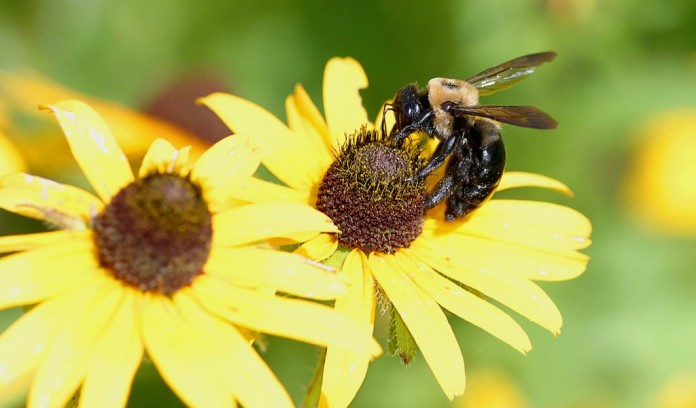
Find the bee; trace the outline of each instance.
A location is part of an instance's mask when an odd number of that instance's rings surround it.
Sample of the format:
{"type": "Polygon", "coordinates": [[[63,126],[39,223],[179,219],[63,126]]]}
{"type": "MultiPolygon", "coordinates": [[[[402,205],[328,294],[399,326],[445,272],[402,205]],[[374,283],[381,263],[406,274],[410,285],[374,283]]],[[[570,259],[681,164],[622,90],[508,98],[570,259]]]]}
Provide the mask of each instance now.
{"type": "MultiPolygon", "coordinates": [[[[426,208],[431,208],[446,199],[445,220],[452,221],[465,215],[479,207],[493,194],[499,183],[505,167],[506,155],[499,122],[523,127],[541,129],[554,129],[558,124],[551,116],[533,106],[479,105],[479,98],[511,87],[534,72],[537,67],[556,58],[556,52],[543,52],[520,57],[485,70],[465,80],[434,78],[429,81],[424,91],[414,82],[400,89],[386,109],[394,112],[395,124],[389,134],[393,142],[400,146],[413,132],[420,131],[441,141],[415,177],[424,178],[449,160],[443,177],[426,198],[426,208]]],[[[386,126],[383,120],[382,127],[386,135],[386,126]]]]}

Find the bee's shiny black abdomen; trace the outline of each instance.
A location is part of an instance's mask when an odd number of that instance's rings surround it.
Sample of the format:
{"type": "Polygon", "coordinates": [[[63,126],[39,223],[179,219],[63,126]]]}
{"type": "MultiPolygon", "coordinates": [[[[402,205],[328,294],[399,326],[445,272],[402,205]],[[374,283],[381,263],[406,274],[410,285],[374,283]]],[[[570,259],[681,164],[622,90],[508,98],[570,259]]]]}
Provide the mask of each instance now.
{"type": "Polygon", "coordinates": [[[461,144],[452,154],[447,164],[445,176],[425,201],[429,208],[446,199],[446,219],[450,221],[465,215],[479,207],[493,194],[499,183],[505,167],[506,157],[500,126],[486,119],[478,119],[472,126],[467,128],[461,144]]]}

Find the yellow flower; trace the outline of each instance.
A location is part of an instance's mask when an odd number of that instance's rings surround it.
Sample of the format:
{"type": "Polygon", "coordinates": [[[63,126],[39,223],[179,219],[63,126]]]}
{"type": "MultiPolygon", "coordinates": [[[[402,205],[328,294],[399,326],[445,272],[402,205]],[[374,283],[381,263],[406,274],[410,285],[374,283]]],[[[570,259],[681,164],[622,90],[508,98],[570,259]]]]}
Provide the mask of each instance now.
{"type": "Polygon", "coordinates": [[[15,145],[7,135],[5,129],[7,129],[9,122],[4,104],[0,100],[0,176],[11,173],[24,171],[26,167],[23,157],[15,145]]]}
{"type": "Polygon", "coordinates": [[[454,400],[453,406],[457,408],[524,408],[529,406],[526,399],[519,386],[508,376],[504,373],[496,370],[480,370],[469,375],[469,386],[465,395],[454,400]]]}
{"type": "Polygon", "coordinates": [[[42,174],[64,172],[66,167],[73,165],[69,147],[60,134],[59,128],[36,109],[39,104],[51,103],[69,99],[82,100],[99,112],[112,130],[119,144],[129,159],[141,159],[155,138],[164,137],[174,145],[191,146],[191,157],[197,157],[209,146],[191,133],[170,123],[113,102],[89,96],[70,89],[34,73],[16,74],[0,71],[0,129],[19,147],[29,168],[42,174]],[[7,120],[2,123],[2,116],[7,120]]]}
{"type": "MultiPolygon", "coordinates": [[[[373,325],[377,299],[389,301],[412,336],[443,390],[450,399],[464,392],[465,382],[463,358],[443,308],[485,330],[523,353],[531,349],[531,344],[524,330],[505,312],[489,299],[506,306],[556,334],[561,330],[562,318],[554,303],[534,281],[557,281],[575,278],[585,270],[588,257],[577,251],[589,245],[590,223],[584,216],[569,208],[551,203],[495,198],[461,222],[444,223],[441,208],[430,211],[422,222],[415,224],[413,242],[379,250],[362,250],[370,245],[346,245],[346,230],[366,220],[360,218],[374,215],[374,208],[354,209],[342,202],[334,210],[335,215],[348,213],[342,225],[334,218],[342,234],[325,233],[302,245],[297,252],[321,261],[341,252],[345,246],[351,247],[341,267],[350,279],[349,294],[335,301],[335,308],[352,316],[356,321],[373,325]]],[[[370,129],[374,128],[362,106],[358,90],[367,87],[367,77],[358,62],[348,59],[330,59],[325,71],[323,92],[325,121],[300,85],[286,101],[287,126],[261,107],[236,96],[217,93],[202,99],[234,132],[254,135],[253,142],[262,153],[262,163],[287,186],[282,197],[316,205],[320,186],[324,186],[335,163],[345,161],[343,154],[367,140],[378,146],[374,151],[354,155],[367,158],[361,165],[369,169],[372,155],[389,154],[389,146],[370,136],[370,129]],[[357,137],[345,139],[363,126],[357,137]]],[[[333,408],[349,405],[365,376],[369,360],[338,346],[330,346],[327,351],[322,388],[324,402],[333,408]]],[[[525,173],[506,173],[498,190],[530,186],[542,187],[570,193],[565,185],[543,176],[525,173]]],[[[255,189],[275,198],[282,196],[277,187],[272,193],[265,184],[257,183],[255,189]]],[[[375,239],[396,234],[396,230],[387,228],[377,232],[375,239]]],[[[406,162],[414,158],[399,159],[404,153],[397,150],[389,163],[406,162]]],[[[366,177],[363,171],[351,175],[356,181],[366,177]]],[[[377,185],[383,180],[381,175],[370,180],[377,185]]],[[[358,183],[351,191],[367,187],[358,183]]],[[[390,205],[381,201],[376,207],[390,205]]]]}
{"type": "Polygon", "coordinates": [[[666,114],[656,117],[641,130],[640,147],[636,152],[628,171],[623,190],[623,200],[626,206],[639,221],[659,230],[679,234],[692,235],[696,234],[696,151],[696,112],[685,111],[666,114]]]}
{"type": "Polygon", "coordinates": [[[328,307],[301,298],[330,300],[346,291],[345,285],[330,268],[294,254],[274,250],[266,241],[275,238],[294,243],[337,230],[326,216],[304,204],[268,202],[248,205],[234,205],[236,188],[252,175],[259,163],[257,156],[237,138],[225,138],[206,151],[194,165],[187,163],[189,148],[176,150],[170,143],[158,138],[148,150],[136,178],[104,120],[85,103],[66,100],[48,107],[59,120],[77,161],[97,194],[22,173],[0,178],[0,207],[65,228],[59,231],[0,237],[0,252],[16,252],[0,259],[0,308],[36,305],[0,336],[0,392],[32,376],[28,406],[63,406],[81,385],[80,407],[125,406],[134,374],[146,352],[167,383],[186,404],[200,407],[231,406],[237,401],[247,407],[292,406],[287,393],[250,344],[255,332],[265,332],[324,346],[334,343],[366,356],[379,354],[379,346],[363,334],[366,330],[328,307]]]}

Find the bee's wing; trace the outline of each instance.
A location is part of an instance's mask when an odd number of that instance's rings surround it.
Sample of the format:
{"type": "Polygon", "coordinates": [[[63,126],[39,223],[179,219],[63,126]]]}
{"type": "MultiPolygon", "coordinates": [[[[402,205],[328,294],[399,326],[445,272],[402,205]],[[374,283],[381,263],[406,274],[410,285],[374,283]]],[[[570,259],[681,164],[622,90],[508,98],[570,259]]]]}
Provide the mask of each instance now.
{"type": "Polygon", "coordinates": [[[541,129],[551,129],[556,128],[557,123],[551,116],[537,108],[532,106],[514,106],[492,105],[486,105],[465,107],[452,104],[448,106],[446,102],[442,108],[456,116],[468,115],[489,118],[501,122],[523,127],[541,129]]]}
{"type": "Polygon", "coordinates": [[[480,96],[488,95],[511,87],[534,72],[535,68],[554,59],[558,55],[554,52],[544,52],[524,56],[511,60],[483,71],[465,80],[477,88],[480,96]]]}

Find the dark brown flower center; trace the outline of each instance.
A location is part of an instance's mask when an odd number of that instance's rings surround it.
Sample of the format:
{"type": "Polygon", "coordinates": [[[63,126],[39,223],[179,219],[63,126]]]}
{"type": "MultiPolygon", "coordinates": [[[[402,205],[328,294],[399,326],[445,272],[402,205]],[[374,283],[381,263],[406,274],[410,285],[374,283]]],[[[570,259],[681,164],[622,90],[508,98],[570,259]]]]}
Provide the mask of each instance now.
{"type": "Polygon", "coordinates": [[[426,192],[424,181],[414,177],[422,164],[417,149],[410,147],[396,147],[384,140],[379,133],[362,129],[356,134],[350,137],[325,175],[320,186],[316,207],[329,216],[341,231],[338,235],[339,243],[347,248],[358,248],[367,253],[373,252],[392,253],[398,249],[408,247],[413,240],[421,234],[425,210],[424,203],[426,192]]]}
{"type": "Polygon", "coordinates": [[[185,178],[172,174],[151,174],[132,183],[121,190],[94,220],[94,233],[100,264],[112,273],[115,278],[144,292],[155,292],[169,295],[181,288],[190,285],[195,277],[202,273],[209,254],[212,238],[212,216],[203,197],[200,187],[185,178]]]}

